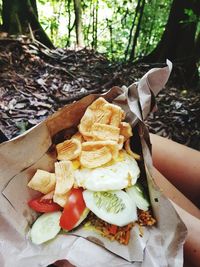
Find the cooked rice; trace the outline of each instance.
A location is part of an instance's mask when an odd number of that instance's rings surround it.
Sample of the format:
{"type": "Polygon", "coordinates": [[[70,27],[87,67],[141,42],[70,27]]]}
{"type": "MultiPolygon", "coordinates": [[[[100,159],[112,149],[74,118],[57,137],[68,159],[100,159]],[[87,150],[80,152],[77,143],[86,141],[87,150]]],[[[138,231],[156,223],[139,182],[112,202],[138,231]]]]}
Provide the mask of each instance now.
{"type": "Polygon", "coordinates": [[[110,224],[102,220],[96,216],[91,212],[88,217],[88,219],[86,225],[94,227],[96,231],[100,233],[103,236],[107,238],[112,241],[116,240],[117,241],[121,244],[128,245],[130,238],[130,233],[135,224],[138,223],[140,227],[140,236],[142,236],[142,226],[150,226],[155,225],[156,221],[152,216],[150,211],[144,211],[138,210],[138,221],[133,223],[131,223],[125,226],[121,227],[110,224]]]}

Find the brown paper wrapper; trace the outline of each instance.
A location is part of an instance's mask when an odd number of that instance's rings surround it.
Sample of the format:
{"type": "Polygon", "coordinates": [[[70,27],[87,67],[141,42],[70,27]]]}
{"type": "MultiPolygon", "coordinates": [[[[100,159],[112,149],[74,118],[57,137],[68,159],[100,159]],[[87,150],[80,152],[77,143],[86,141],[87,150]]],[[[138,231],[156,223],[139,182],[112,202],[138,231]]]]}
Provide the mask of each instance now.
{"type": "Polygon", "coordinates": [[[0,200],[0,266],[5,267],[45,266],[61,259],[66,259],[76,266],[82,266],[86,267],[93,266],[140,266],[144,267],[151,266],[181,266],[183,262],[183,245],[186,233],[185,227],[169,201],[161,193],[155,185],[151,174],[152,170],[151,148],[148,131],[145,126],[143,121],[155,106],[155,96],[167,81],[171,71],[171,62],[167,61],[168,66],[164,68],[152,69],[136,84],[124,88],[115,87],[105,94],[101,95],[96,94],[85,97],[79,101],[64,107],[43,122],[24,134],[10,141],[3,143],[0,147],[0,187],[1,191],[0,200]],[[38,215],[27,207],[27,201],[38,194],[26,186],[28,182],[38,168],[53,172],[56,159],[54,151],[55,144],[62,141],[74,133],[87,107],[100,96],[102,96],[107,100],[121,106],[126,112],[126,120],[130,122],[133,127],[134,133],[133,144],[138,152],[143,155],[144,160],[140,165],[144,184],[148,189],[154,214],[157,220],[157,226],[149,228],[144,228],[144,235],[140,238],[138,226],[134,227],[131,233],[131,239],[128,246],[121,245],[116,242],[112,242],[100,236],[93,231],[80,227],[69,234],[60,234],[53,240],[38,246],[32,244],[29,238],[29,228],[38,215]]]}

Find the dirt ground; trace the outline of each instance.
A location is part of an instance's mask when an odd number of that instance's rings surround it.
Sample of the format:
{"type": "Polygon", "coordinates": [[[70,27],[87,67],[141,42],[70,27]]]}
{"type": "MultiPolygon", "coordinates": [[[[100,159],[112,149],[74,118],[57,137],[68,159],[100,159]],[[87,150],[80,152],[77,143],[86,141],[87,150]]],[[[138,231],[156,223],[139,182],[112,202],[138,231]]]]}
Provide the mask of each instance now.
{"type": "MultiPolygon", "coordinates": [[[[72,102],[90,93],[101,92],[108,90],[115,85],[120,86],[125,85],[127,86],[134,82],[139,80],[149,69],[156,66],[144,64],[138,65],[123,63],[115,63],[111,62],[103,55],[93,51],[84,49],[78,51],[63,49],[49,50],[40,43],[32,42],[25,38],[17,39],[0,39],[0,125],[1,141],[14,137],[35,125],[57,110],[64,105],[72,102]]],[[[195,92],[182,86],[182,90],[175,82],[177,73],[172,75],[166,88],[162,90],[157,99],[158,111],[150,116],[147,123],[151,132],[170,138],[176,141],[194,148],[200,150],[200,92],[195,92]]]]}

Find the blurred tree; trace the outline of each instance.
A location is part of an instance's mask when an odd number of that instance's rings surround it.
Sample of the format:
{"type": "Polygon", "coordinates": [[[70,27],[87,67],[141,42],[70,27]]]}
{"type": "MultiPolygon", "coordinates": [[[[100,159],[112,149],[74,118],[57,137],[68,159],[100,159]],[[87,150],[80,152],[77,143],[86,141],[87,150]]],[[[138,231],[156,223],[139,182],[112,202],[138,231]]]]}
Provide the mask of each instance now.
{"type": "Polygon", "coordinates": [[[75,21],[76,37],[76,42],[78,47],[83,47],[84,45],[83,35],[82,30],[82,13],[81,0],[74,0],[74,5],[75,17],[75,21]]]}
{"type": "Polygon", "coordinates": [[[195,46],[195,53],[197,61],[198,63],[200,60],[200,30],[199,32],[196,39],[195,46]]]}
{"type": "Polygon", "coordinates": [[[129,60],[132,61],[134,59],[135,55],[135,51],[137,43],[137,38],[138,40],[141,24],[141,23],[144,11],[145,1],[146,0],[139,0],[138,2],[138,6],[139,14],[136,28],[135,33],[133,38],[132,47],[130,54],[130,56],[129,60]]]}
{"type": "Polygon", "coordinates": [[[54,47],[52,43],[47,35],[41,26],[38,20],[38,16],[36,0],[3,0],[2,3],[2,20],[3,22],[2,29],[10,34],[27,34],[29,31],[30,33],[29,24],[35,35],[36,40],[37,39],[48,47],[53,48],[54,47]]]}
{"type": "Polygon", "coordinates": [[[198,74],[197,63],[199,58],[195,52],[199,51],[195,43],[197,40],[199,43],[199,38],[195,39],[196,35],[198,22],[200,15],[200,0],[174,0],[172,4],[171,9],[166,27],[161,39],[154,50],[147,56],[143,57],[142,62],[161,62],[166,61],[167,58],[171,60],[174,63],[176,63],[182,67],[184,71],[184,75],[187,80],[187,84],[191,86],[195,86],[198,81],[198,74]]]}
{"type": "Polygon", "coordinates": [[[68,23],[67,25],[68,33],[66,47],[70,46],[71,44],[71,33],[75,25],[75,19],[72,25],[71,10],[71,2],[72,2],[71,0],[67,0],[67,11],[66,9],[68,17],[68,23]]]}
{"type": "Polygon", "coordinates": [[[3,0],[0,2],[0,12],[1,10],[1,2],[3,1],[4,7],[4,29],[10,33],[29,33],[28,24],[29,23],[34,33],[36,38],[50,47],[52,44],[47,45],[48,41],[45,37],[46,32],[54,45],[60,47],[74,47],[74,44],[81,47],[85,45],[107,55],[111,60],[124,60],[140,58],[148,54],[156,46],[162,35],[168,17],[171,4],[173,0],[88,0],[86,1],[76,0],[3,0]],[[40,23],[38,22],[37,7],[39,12],[40,23]]]}
{"type": "Polygon", "coordinates": [[[128,53],[130,48],[131,42],[133,36],[133,32],[136,22],[136,20],[138,16],[140,9],[141,0],[138,0],[137,5],[135,10],[135,14],[133,18],[132,24],[130,29],[130,33],[129,35],[127,47],[125,51],[125,60],[127,59],[128,53]]]}
{"type": "Polygon", "coordinates": [[[93,17],[92,28],[92,48],[97,49],[97,41],[98,37],[97,39],[98,23],[98,0],[97,0],[93,2],[92,19],[93,17]]]}

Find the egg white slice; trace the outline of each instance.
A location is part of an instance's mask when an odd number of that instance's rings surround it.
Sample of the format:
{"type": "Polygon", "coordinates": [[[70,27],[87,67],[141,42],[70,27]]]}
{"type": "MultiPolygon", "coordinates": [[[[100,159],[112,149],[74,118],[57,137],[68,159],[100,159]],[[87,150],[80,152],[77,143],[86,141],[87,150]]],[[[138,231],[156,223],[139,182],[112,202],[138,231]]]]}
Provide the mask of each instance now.
{"type": "Polygon", "coordinates": [[[111,165],[99,167],[94,169],[82,168],[75,171],[75,183],[78,187],[82,187],[89,190],[96,191],[101,191],[118,190],[126,188],[135,184],[140,174],[140,170],[137,163],[135,159],[130,156],[124,151],[124,157],[122,161],[116,162],[111,165]]]}

